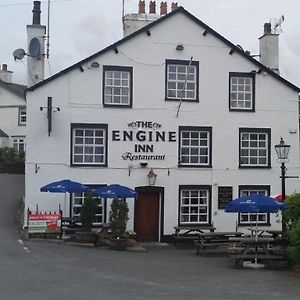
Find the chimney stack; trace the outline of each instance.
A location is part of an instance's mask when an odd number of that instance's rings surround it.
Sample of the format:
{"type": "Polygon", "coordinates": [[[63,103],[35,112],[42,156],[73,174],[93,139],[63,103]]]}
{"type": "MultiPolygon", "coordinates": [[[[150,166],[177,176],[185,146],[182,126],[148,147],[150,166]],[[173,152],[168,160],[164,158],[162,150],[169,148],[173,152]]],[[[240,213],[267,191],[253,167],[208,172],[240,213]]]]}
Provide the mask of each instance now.
{"type": "Polygon", "coordinates": [[[156,14],[156,2],[154,1],[150,1],[149,8],[149,14],[156,14]]]}
{"type": "Polygon", "coordinates": [[[0,67],[0,80],[2,80],[4,82],[8,83],[12,83],[12,74],[13,72],[8,70],[7,65],[8,64],[2,64],[2,70],[1,68],[1,64],[0,67]]]}
{"type": "Polygon", "coordinates": [[[33,18],[32,25],[40,25],[41,23],[41,17],[40,19],[41,13],[41,2],[39,1],[34,1],[34,6],[32,11],[33,13],[33,18]]]}
{"type": "Polygon", "coordinates": [[[171,11],[175,11],[178,7],[178,3],[177,2],[175,3],[176,2],[172,3],[171,7],[171,11]]]}
{"type": "Polygon", "coordinates": [[[272,33],[271,23],[265,23],[264,26],[264,32],[263,36],[259,38],[260,58],[260,62],[264,65],[268,67],[273,71],[278,74],[279,74],[279,44],[278,37],[279,35],[275,33],[272,33]]]}
{"type": "Polygon", "coordinates": [[[145,14],[145,1],[140,0],[139,3],[139,8],[138,13],[141,14],[145,14]]]}
{"type": "Polygon", "coordinates": [[[167,2],[161,2],[160,9],[160,13],[161,17],[162,15],[166,15],[167,13],[167,2]]]}

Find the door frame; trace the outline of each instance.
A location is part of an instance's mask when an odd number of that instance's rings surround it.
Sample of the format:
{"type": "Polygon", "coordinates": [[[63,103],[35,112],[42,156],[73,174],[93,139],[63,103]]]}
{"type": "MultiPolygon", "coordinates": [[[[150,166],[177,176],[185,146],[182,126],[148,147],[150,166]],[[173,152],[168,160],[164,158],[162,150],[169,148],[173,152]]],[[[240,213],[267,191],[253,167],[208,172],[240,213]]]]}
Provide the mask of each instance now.
{"type": "MultiPolygon", "coordinates": [[[[159,224],[158,241],[161,241],[162,235],[163,237],[164,227],[164,187],[156,186],[138,186],[140,187],[135,187],[135,191],[139,193],[148,192],[154,192],[159,194],[159,224]]],[[[134,204],[134,229],[136,232],[136,226],[137,226],[136,222],[137,218],[137,211],[136,207],[138,199],[135,199],[134,204]]]]}

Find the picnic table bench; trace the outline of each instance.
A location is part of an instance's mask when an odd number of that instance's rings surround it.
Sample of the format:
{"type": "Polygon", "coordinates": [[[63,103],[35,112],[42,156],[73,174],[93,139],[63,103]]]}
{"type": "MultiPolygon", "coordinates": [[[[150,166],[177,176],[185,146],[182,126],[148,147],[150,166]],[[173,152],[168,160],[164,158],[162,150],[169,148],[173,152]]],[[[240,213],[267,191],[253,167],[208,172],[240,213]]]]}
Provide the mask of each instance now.
{"type": "Polygon", "coordinates": [[[236,265],[241,267],[244,261],[265,261],[269,263],[274,260],[283,260],[286,258],[280,252],[272,250],[277,241],[273,238],[265,237],[237,237],[235,238],[230,238],[231,245],[228,250],[229,254],[233,261],[236,265]]]}
{"type": "Polygon", "coordinates": [[[193,241],[198,239],[198,234],[201,233],[207,232],[212,232],[216,229],[214,226],[210,225],[199,225],[197,226],[174,226],[175,232],[174,236],[173,234],[175,247],[177,247],[179,241],[186,241],[190,240],[193,241]]]}
{"type": "Polygon", "coordinates": [[[197,250],[197,255],[201,254],[200,253],[200,249],[202,249],[202,255],[204,255],[204,253],[205,249],[213,247],[217,247],[222,245],[226,245],[230,243],[230,238],[235,237],[241,237],[243,233],[234,231],[232,232],[207,232],[199,233],[198,235],[198,239],[194,242],[196,242],[197,250]]]}

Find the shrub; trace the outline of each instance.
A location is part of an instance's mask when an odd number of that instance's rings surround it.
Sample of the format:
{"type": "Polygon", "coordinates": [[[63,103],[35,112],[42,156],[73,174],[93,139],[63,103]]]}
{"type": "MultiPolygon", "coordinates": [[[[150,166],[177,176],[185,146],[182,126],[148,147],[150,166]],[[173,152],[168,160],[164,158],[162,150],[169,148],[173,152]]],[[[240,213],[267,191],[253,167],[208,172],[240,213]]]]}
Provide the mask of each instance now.
{"type": "Polygon", "coordinates": [[[19,174],[24,174],[25,172],[25,153],[23,152],[18,152],[11,148],[0,148],[0,173],[19,174]]]}
{"type": "Polygon", "coordinates": [[[291,249],[290,247],[289,255],[292,261],[297,264],[300,265],[300,216],[298,220],[298,221],[294,223],[294,225],[288,232],[289,239],[291,244],[291,249]]]}
{"type": "Polygon", "coordinates": [[[97,208],[97,201],[93,198],[92,194],[88,194],[85,198],[84,203],[81,209],[80,214],[80,222],[82,223],[82,227],[87,231],[91,231],[92,226],[95,219],[96,212],[97,208]]]}
{"type": "Polygon", "coordinates": [[[128,217],[128,211],[129,211],[127,203],[123,201],[121,201],[117,199],[113,199],[111,206],[111,209],[109,219],[109,223],[110,229],[112,233],[112,237],[121,237],[125,236],[127,222],[129,218],[128,217]]]}

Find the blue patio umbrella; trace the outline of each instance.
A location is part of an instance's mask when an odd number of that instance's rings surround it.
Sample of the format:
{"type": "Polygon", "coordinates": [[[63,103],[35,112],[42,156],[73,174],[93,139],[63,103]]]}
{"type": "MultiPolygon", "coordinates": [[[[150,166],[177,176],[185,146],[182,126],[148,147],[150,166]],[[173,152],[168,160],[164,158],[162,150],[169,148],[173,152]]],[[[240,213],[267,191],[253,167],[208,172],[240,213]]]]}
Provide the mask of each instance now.
{"type": "Polygon", "coordinates": [[[271,213],[286,209],[286,205],[282,203],[277,202],[274,198],[267,196],[259,194],[249,194],[251,195],[241,197],[233,200],[229,202],[225,210],[227,212],[250,213],[271,213]]]}
{"type": "Polygon", "coordinates": [[[117,198],[121,199],[128,198],[136,198],[138,195],[138,193],[130,188],[128,187],[117,184],[112,184],[110,185],[101,187],[95,190],[94,193],[96,195],[103,198],[117,198]]]}
{"type": "Polygon", "coordinates": [[[66,212],[66,193],[84,192],[88,192],[89,188],[85,186],[78,182],[72,181],[68,179],[64,180],[62,180],[50,183],[40,188],[41,193],[42,192],[61,193],[65,193],[65,198],[64,209],[66,212]]]}

